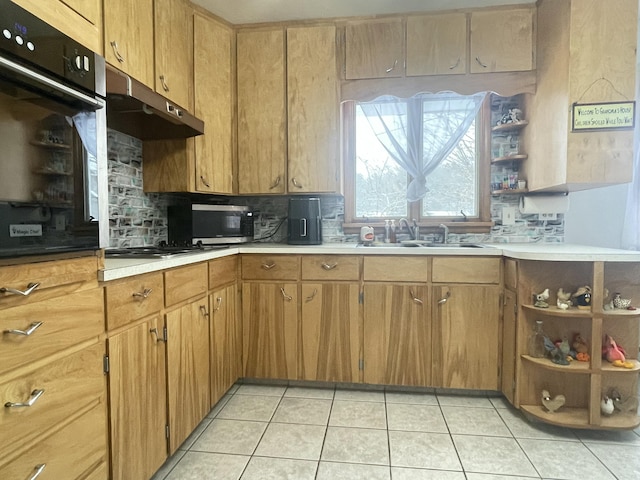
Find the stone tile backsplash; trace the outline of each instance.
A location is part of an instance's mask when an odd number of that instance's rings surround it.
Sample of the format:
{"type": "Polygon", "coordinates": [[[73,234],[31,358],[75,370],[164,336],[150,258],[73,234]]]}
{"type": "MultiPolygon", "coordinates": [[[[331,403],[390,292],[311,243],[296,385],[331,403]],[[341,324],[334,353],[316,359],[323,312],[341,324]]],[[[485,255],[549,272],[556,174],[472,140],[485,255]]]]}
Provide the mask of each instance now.
{"type": "MultiPolygon", "coordinates": [[[[167,238],[167,206],[181,201],[184,197],[176,195],[147,193],[143,192],[142,168],[142,141],[113,130],[108,130],[108,140],[109,230],[111,247],[122,247],[155,245],[167,238]]],[[[564,243],[564,215],[558,214],[556,220],[544,220],[538,215],[522,215],[518,209],[519,195],[498,195],[491,198],[491,214],[495,224],[488,234],[450,234],[450,242],[515,243],[564,243]],[[502,225],[502,207],[515,207],[515,223],[511,225],[502,225]]],[[[281,243],[286,242],[287,234],[286,220],[288,205],[288,196],[258,196],[254,197],[233,197],[230,203],[253,206],[257,213],[255,223],[255,237],[257,241],[281,243]]],[[[344,235],[342,228],[344,213],[344,198],[339,195],[321,195],[323,242],[356,242],[359,235],[344,235]]],[[[437,234],[425,234],[424,239],[438,241],[437,234]]]]}

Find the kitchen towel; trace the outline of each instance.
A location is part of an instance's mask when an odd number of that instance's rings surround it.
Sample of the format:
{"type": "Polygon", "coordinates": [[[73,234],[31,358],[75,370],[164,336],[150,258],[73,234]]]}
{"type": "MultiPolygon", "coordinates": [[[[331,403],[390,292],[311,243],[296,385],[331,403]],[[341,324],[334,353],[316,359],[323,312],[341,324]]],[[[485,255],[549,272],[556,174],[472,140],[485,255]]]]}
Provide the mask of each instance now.
{"type": "Polygon", "coordinates": [[[553,214],[566,213],[569,209],[569,196],[564,194],[560,195],[531,195],[527,196],[523,195],[520,200],[519,210],[523,214],[553,214]]]}

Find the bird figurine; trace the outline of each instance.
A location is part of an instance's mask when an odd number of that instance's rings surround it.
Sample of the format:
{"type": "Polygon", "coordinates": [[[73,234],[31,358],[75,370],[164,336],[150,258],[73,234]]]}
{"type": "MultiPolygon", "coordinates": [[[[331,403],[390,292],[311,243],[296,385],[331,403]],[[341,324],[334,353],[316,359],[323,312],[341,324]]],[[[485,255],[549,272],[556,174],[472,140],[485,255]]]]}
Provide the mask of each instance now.
{"type": "Polygon", "coordinates": [[[552,399],[549,392],[546,390],[542,390],[542,394],[541,398],[543,406],[551,413],[553,413],[564,405],[566,400],[564,395],[561,394],[557,395],[552,399]]]}
{"type": "Polygon", "coordinates": [[[565,310],[569,308],[572,304],[571,299],[570,301],[571,296],[571,292],[564,292],[563,288],[561,286],[557,292],[557,307],[560,309],[565,310]]]}
{"type": "Polygon", "coordinates": [[[589,349],[588,343],[587,342],[582,336],[580,333],[576,333],[572,345],[573,351],[574,349],[576,353],[588,353],[589,349]]]}
{"type": "Polygon", "coordinates": [[[612,363],[617,360],[621,362],[625,362],[626,358],[624,348],[618,346],[616,341],[609,335],[607,333],[603,346],[603,356],[608,362],[612,363]]]}
{"type": "Polygon", "coordinates": [[[631,304],[631,300],[622,298],[620,293],[615,293],[612,302],[615,309],[627,309],[631,304]]]}
{"type": "Polygon", "coordinates": [[[609,397],[605,394],[602,398],[600,405],[602,415],[608,416],[611,415],[614,411],[614,404],[613,399],[609,397]]]}
{"type": "Polygon", "coordinates": [[[544,308],[548,308],[549,304],[545,301],[549,299],[550,293],[548,288],[547,287],[544,291],[538,294],[534,294],[534,305],[535,307],[544,308]]]}
{"type": "Polygon", "coordinates": [[[583,309],[587,310],[590,309],[591,301],[591,295],[592,291],[590,286],[582,286],[575,292],[571,296],[571,298],[576,300],[573,302],[577,305],[578,309],[583,309]]]}
{"type": "Polygon", "coordinates": [[[619,412],[624,413],[637,412],[638,406],[638,398],[634,395],[630,395],[624,399],[616,388],[612,388],[609,392],[608,396],[613,400],[614,409],[619,412]]]}
{"type": "Polygon", "coordinates": [[[549,352],[552,362],[561,365],[568,365],[569,361],[567,360],[567,356],[570,350],[568,342],[565,337],[564,341],[553,343],[548,337],[544,337],[544,343],[545,349],[549,352]]]}

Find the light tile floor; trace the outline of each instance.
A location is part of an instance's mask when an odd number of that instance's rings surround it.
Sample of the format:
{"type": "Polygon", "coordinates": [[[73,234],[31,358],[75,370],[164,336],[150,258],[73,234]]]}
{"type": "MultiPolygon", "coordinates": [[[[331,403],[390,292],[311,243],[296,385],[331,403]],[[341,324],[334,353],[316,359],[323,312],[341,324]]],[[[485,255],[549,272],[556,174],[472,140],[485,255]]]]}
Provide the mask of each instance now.
{"type": "Polygon", "coordinates": [[[233,386],[180,448],[155,475],[153,480],[268,480],[272,479],[309,480],[516,480],[532,479],[593,480],[640,480],[640,430],[616,432],[572,430],[528,421],[503,399],[498,397],[411,393],[242,384],[233,386]]]}

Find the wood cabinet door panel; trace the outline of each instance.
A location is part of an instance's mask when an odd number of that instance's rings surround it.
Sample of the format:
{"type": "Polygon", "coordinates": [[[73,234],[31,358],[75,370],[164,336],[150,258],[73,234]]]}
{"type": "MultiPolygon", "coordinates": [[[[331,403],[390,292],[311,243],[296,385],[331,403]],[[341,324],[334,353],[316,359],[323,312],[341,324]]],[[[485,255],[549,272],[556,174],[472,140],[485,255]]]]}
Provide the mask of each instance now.
{"type": "Polygon", "coordinates": [[[164,329],[161,317],[157,316],[108,339],[108,350],[110,367],[109,382],[111,441],[111,454],[112,476],[114,480],[145,480],[151,477],[165,461],[167,456],[167,443],[165,431],[167,414],[166,401],[165,344],[157,341],[150,329],[156,328],[160,333],[164,329]]]}
{"type": "Polygon", "coordinates": [[[406,72],[407,76],[465,74],[467,67],[467,19],[465,13],[453,13],[455,14],[407,16],[407,59],[406,72]]]}
{"type": "Polygon", "coordinates": [[[240,376],[240,369],[241,357],[240,352],[241,332],[238,327],[240,323],[237,306],[237,286],[235,283],[226,287],[213,292],[210,297],[210,312],[212,312],[210,331],[210,338],[211,406],[215,405],[240,376]]]}
{"type": "Polygon", "coordinates": [[[237,91],[238,125],[237,141],[238,151],[238,189],[240,194],[270,193],[275,194],[285,193],[287,184],[286,171],[286,141],[287,123],[286,90],[285,37],[283,28],[253,31],[238,31],[237,36],[237,91]]]}
{"type": "Polygon", "coordinates": [[[431,327],[429,307],[430,303],[427,285],[385,285],[364,283],[364,320],[363,331],[364,345],[364,383],[416,386],[431,386],[431,327]]]}
{"type": "Polygon", "coordinates": [[[365,256],[363,262],[363,277],[365,281],[404,282],[427,282],[429,277],[428,258],[421,256],[409,256],[405,257],[395,256],[380,257],[376,256],[369,257],[365,256]]]}
{"type": "Polygon", "coordinates": [[[170,306],[201,294],[205,292],[208,288],[208,269],[206,261],[196,264],[169,270],[164,273],[165,287],[165,305],[170,306]]]}
{"type": "Polygon", "coordinates": [[[231,255],[233,256],[224,257],[210,261],[209,264],[209,289],[217,288],[232,282],[236,282],[238,275],[238,271],[239,255],[231,255]]]}
{"type": "Polygon", "coordinates": [[[102,289],[96,288],[75,293],[63,299],[45,301],[4,310],[0,324],[4,332],[0,338],[0,373],[7,372],[41,359],[92,338],[98,339],[104,330],[103,293],[102,289]],[[26,331],[36,323],[42,324],[28,336],[6,332],[12,330],[26,331]]]}
{"type": "Polygon", "coordinates": [[[502,334],[501,391],[510,402],[514,405],[516,388],[516,370],[517,312],[517,297],[516,293],[510,290],[504,290],[505,299],[503,309],[502,334]]]}
{"type": "Polygon", "coordinates": [[[404,44],[405,30],[401,17],[392,19],[359,21],[346,23],[346,79],[384,78],[391,77],[402,77],[404,72],[404,44]]]}
{"type": "Polygon", "coordinates": [[[301,379],[306,380],[313,380],[329,382],[343,382],[356,383],[360,381],[359,366],[360,351],[361,321],[359,302],[359,284],[315,283],[303,283],[301,289],[302,312],[301,321],[302,341],[301,346],[302,366],[301,379]]]}
{"type": "Polygon", "coordinates": [[[243,360],[244,376],[249,378],[298,379],[298,288],[296,283],[268,283],[244,283],[242,287],[243,345],[243,360]]]}
{"type": "Polygon", "coordinates": [[[0,446],[0,459],[22,448],[28,443],[38,439],[42,432],[43,427],[60,424],[91,404],[104,403],[105,387],[103,368],[104,345],[96,344],[50,363],[46,365],[0,385],[0,401],[4,406],[0,412],[0,428],[12,442],[3,442],[0,446]],[[30,407],[6,407],[7,402],[26,402],[36,389],[45,391],[30,407]]]}
{"type": "Polygon", "coordinates": [[[107,314],[107,329],[111,330],[125,325],[136,319],[145,317],[161,310],[164,306],[163,291],[163,276],[161,272],[136,276],[120,283],[106,285],[105,291],[107,314]]]}
{"type": "Polygon", "coordinates": [[[498,373],[501,355],[500,346],[500,300],[501,286],[473,286],[452,286],[434,287],[434,306],[433,329],[434,342],[433,357],[433,378],[435,387],[487,390],[500,390],[498,373]],[[439,299],[447,299],[440,304],[439,299]]]}

